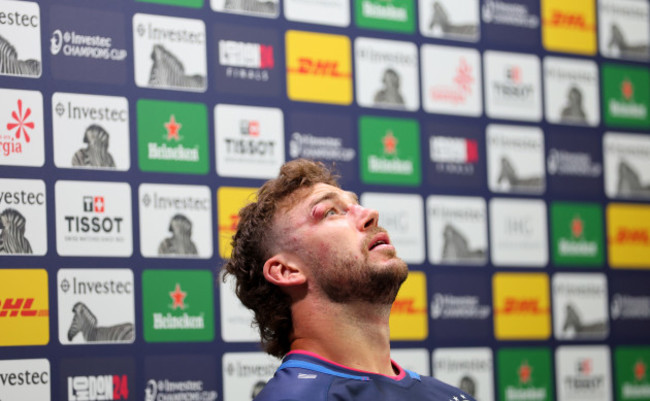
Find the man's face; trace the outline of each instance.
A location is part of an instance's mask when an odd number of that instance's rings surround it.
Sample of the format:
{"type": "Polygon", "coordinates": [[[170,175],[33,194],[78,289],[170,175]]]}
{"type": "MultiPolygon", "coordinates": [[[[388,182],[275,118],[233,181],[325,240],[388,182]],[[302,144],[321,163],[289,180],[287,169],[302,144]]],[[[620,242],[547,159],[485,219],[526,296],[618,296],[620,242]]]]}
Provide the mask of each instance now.
{"type": "Polygon", "coordinates": [[[297,193],[299,200],[285,213],[278,213],[275,222],[283,248],[296,254],[301,260],[305,274],[318,288],[333,301],[338,303],[358,301],[382,304],[391,304],[394,300],[401,283],[405,280],[408,273],[408,265],[398,258],[386,231],[378,225],[378,213],[374,210],[364,208],[359,205],[355,194],[330,185],[319,183],[310,188],[304,189],[297,193]]]}

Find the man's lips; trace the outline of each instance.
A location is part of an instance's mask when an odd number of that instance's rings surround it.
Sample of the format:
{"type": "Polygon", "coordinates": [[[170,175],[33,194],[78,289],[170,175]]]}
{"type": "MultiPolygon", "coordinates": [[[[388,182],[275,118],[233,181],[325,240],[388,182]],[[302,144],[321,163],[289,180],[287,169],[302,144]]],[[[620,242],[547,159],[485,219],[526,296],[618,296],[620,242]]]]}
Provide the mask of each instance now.
{"type": "Polygon", "coordinates": [[[373,236],[369,244],[368,248],[369,252],[380,247],[387,246],[393,247],[391,246],[388,234],[385,232],[379,232],[373,236]]]}

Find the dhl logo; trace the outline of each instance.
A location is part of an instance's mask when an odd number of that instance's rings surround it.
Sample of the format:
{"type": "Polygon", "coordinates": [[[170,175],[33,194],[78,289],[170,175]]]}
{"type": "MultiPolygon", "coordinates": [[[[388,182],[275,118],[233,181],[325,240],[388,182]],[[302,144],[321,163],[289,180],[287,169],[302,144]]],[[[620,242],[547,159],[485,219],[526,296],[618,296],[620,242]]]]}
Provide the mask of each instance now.
{"type": "Polygon", "coordinates": [[[404,314],[409,315],[413,315],[426,314],[426,308],[419,308],[415,307],[415,298],[406,298],[404,299],[397,299],[395,300],[391,309],[391,313],[404,314]]]}
{"type": "Polygon", "coordinates": [[[20,315],[22,317],[40,317],[49,316],[49,310],[45,309],[37,310],[31,308],[34,302],[34,298],[8,298],[0,303],[0,317],[16,317],[20,315]]]}
{"type": "Polygon", "coordinates": [[[610,239],[610,243],[623,244],[635,244],[650,245],[650,237],[649,233],[647,229],[632,229],[621,227],[618,230],[618,231],[614,237],[610,239]]]}
{"type": "Polygon", "coordinates": [[[587,24],[586,20],[584,15],[580,14],[567,13],[560,10],[554,10],[549,20],[547,20],[547,24],[557,27],[561,27],[589,31],[595,28],[591,25],[587,24]]]}
{"type": "Polygon", "coordinates": [[[229,216],[230,224],[224,224],[219,226],[219,230],[222,231],[231,231],[236,232],[237,228],[240,218],[238,214],[232,214],[229,216]]]}
{"type": "Polygon", "coordinates": [[[548,312],[548,308],[544,308],[540,307],[540,300],[535,298],[526,298],[522,299],[513,297],[509,297],[505,299],[503,308],[497,310],[497,313],[506,314],[544,314],[548,312]]]}
{"type": "Polygon", "coordinates": [[[318,60],[305,57],[298,58],[298,68],[288,68],[286,72],[297,74],[307,75],[328,76],[338,78],[350,78],[352,74],[340,72],[338,69],[340,64],[336,61],[326,60],[318,60]]]}

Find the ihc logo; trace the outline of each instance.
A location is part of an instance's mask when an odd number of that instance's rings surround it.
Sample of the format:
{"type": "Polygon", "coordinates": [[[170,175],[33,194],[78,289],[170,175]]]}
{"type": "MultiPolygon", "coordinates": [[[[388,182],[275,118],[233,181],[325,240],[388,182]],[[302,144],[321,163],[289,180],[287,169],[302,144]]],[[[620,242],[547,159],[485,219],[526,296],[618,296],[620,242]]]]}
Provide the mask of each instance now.
{"type": "Polygon", "coordinates": [[[1,302],[0,301],[1,306],[0,313],[0,318],[5,317],[16,317],[20,315],[22,317],[36,317],[49,316],[49,309],[36,310],[31,308],[34,302],[34,298],[8,298],[1,302]]]}

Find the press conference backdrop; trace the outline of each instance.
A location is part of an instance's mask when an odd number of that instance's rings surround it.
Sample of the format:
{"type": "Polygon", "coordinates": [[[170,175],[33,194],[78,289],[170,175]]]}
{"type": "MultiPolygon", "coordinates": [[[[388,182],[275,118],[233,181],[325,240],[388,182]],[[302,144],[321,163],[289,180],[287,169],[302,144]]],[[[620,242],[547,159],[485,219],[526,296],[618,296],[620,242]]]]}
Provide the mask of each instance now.
{"type": "Polygon", "coordinates": [[[247,400],[259,392],[280,362],[261,353],[250,316],[233,294],[232,283],[219,280],[218,268],[228,256],[239,208],[254,197],[254,191],[286,161],[303,156],[337,164],[343,186],[357,192],[364,206],[375,208],[411,272],[394,305],[391,320],[392,355],[401,365],[461,387],[481,401],[650,400],[650,69],[650,2],[644,0],[195,0],[0,0],[0,400],[247,400]]]}

